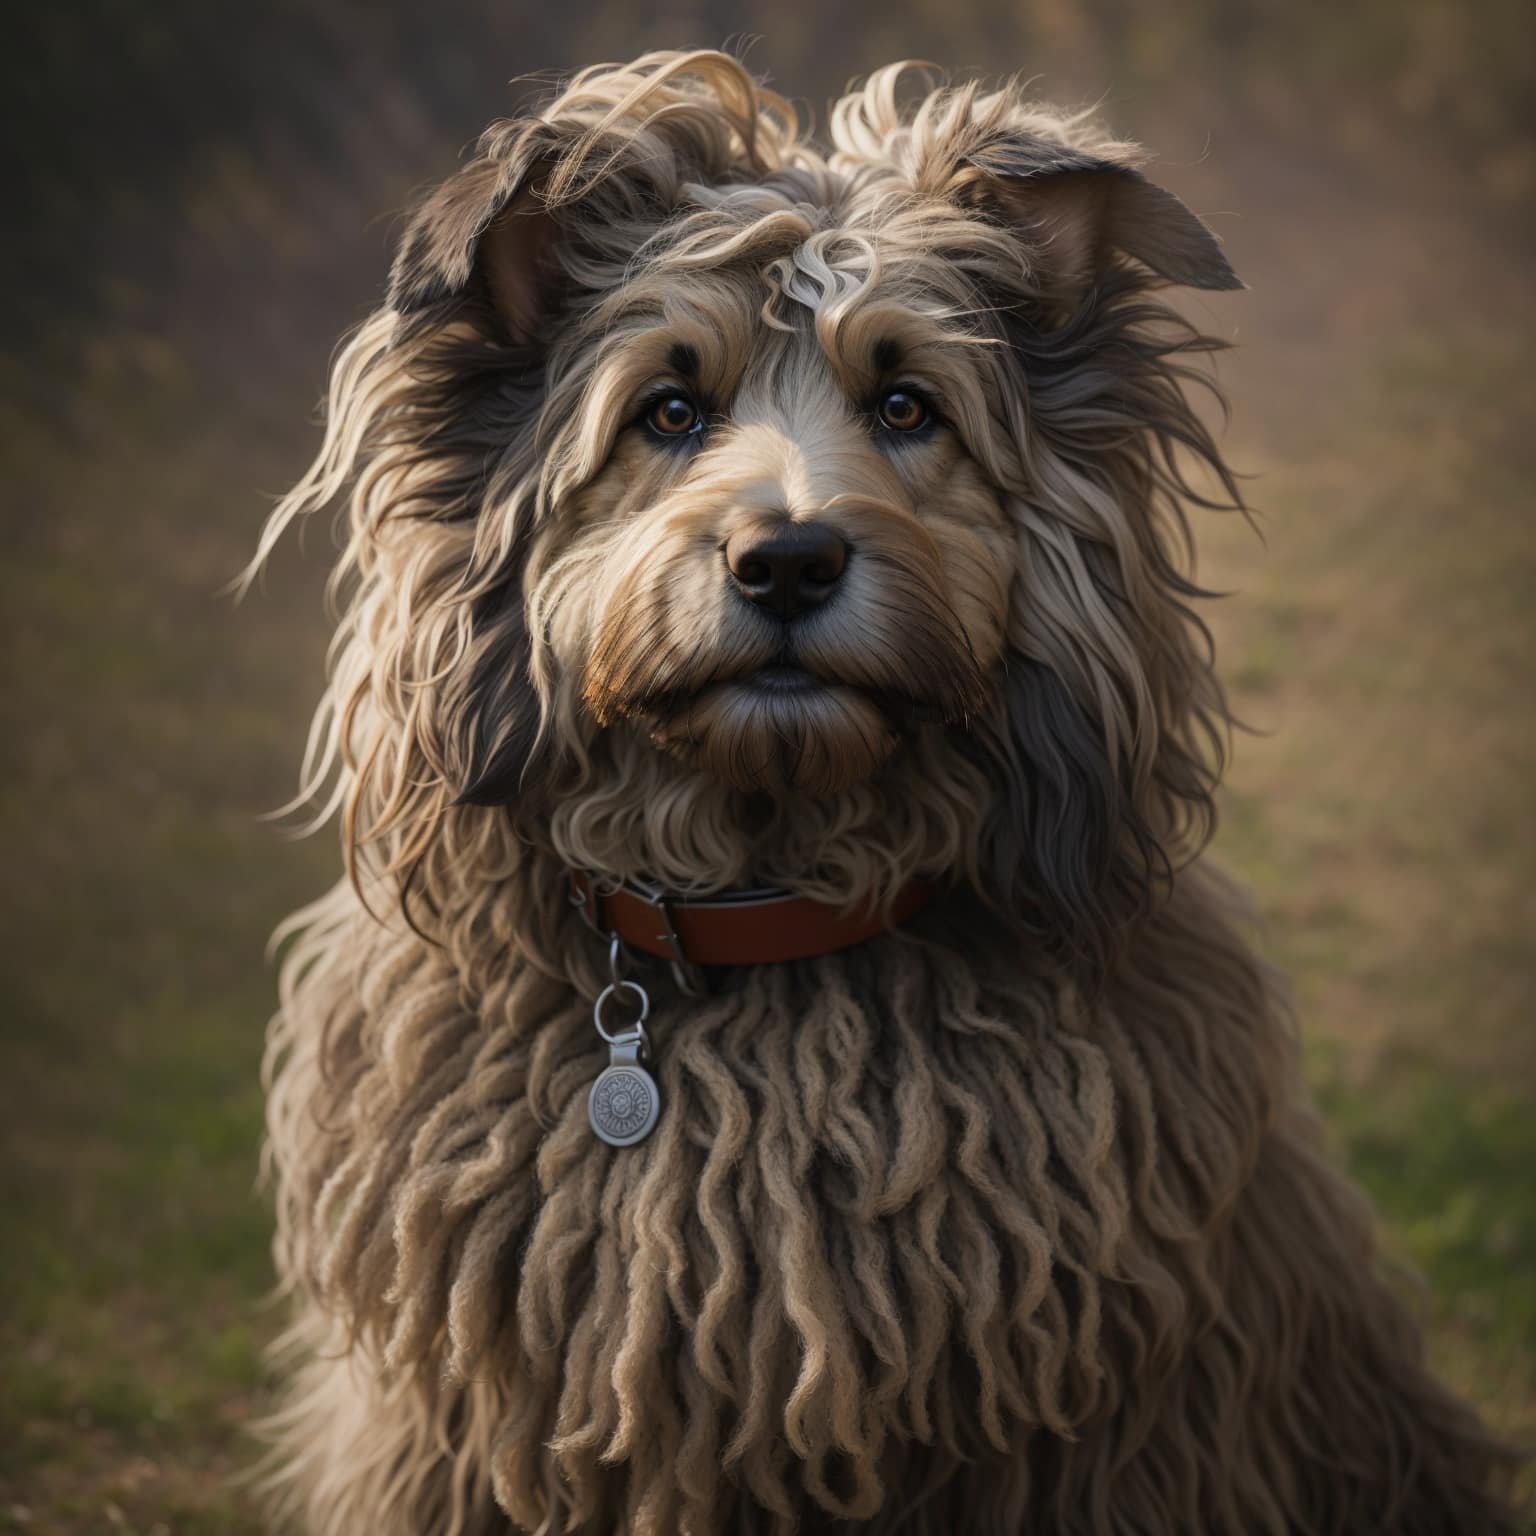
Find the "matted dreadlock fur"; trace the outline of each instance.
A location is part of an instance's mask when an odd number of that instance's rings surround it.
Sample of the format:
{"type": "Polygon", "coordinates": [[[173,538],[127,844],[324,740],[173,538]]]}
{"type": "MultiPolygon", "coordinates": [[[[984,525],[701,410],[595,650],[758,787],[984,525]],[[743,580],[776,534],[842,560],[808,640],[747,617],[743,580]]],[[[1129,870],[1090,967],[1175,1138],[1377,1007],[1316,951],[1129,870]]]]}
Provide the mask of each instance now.
{"type": "Polygon", "coordinates": [[[1090,122],[1028,105],[1017,88],[923,87],[907,102],[894,67],[836,105],[828,153],[803,136],[790,107],[723,54],[693,52],[586,71],[540,110],[495,127],[408,227],[385,305],[339,354],[320,457],[272,520],[257,562],[293,519],[344,500],[350,533],[335,581],[343,613],[306,765],[307,789],[341,819],[351,879],[293,919],[267,1078],[279,1273],[296,1298],[288,1401],[273,1425],[278,1506],[313,1536],[575,1531],[610,1536],[721,1533],[1430,1533],[1510,1530],[1507,1452],[1420,1365],[1417,1325],[1377,1271],[1368,1210],[1319,1149],[1281,991],[1248,943],[1240,898],[1202,861],[1226,723],[1187,561],[1186,504],[1241,499],[1185,389],[1212,346],[1156,297],[1160,285],[1237,286],[1212,236],[1090,122]],[[585,1094],[603,1060],[590,1017],[605,957],[565,898],[568,869],[699,893],[763,881],[844,904],[886,901],[916,876],[944,886],[923,919],[837,955],[728,972],[700,999],[649,973],[664,1112],[650,1140],[615,1151],[589,1132],[585,1094]],[[736,531],[815,519],[850,551],[834,599],[789,624],[740,599],[720,553],[736,531]]]}

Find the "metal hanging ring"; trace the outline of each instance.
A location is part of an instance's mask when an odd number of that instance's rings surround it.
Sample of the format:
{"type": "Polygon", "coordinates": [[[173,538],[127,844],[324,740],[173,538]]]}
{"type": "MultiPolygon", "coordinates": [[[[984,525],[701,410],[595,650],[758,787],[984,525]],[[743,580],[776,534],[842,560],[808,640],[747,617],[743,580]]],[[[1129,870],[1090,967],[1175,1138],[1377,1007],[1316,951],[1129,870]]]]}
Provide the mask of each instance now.
{"type": "Polygon", "coordinates": [[[611,1044],[619,1040],[633,1039],[637,1034],[643,1042],[645,1038],[644,1024],[649,1014],[650,1001],[647,992],[639,983],[626,979],[621,979],[604,987],[595,1000],[593,1011],[593,1022],[598,1032],[604,1040],[611,1044]],[[621,993],[631,993],[638,999],[639,1016],[633,1023],[615,1034],[605,1027],[603,1016],[604,1005],[621,993]]]}
{"type": "Polygon", "coordinates": [[[620,988],[627,984],[625,973],[628,968],[628,955],[622,940],[617,933],[613,931],[610,935],[608,958],[611,988],[620,988]]]}

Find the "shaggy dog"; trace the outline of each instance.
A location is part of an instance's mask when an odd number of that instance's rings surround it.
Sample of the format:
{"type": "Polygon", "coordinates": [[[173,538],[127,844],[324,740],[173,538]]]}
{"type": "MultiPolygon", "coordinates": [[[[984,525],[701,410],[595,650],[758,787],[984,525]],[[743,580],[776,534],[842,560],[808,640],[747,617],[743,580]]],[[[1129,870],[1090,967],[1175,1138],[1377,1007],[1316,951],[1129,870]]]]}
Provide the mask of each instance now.
{"type": "Polygon", "coordinates": [[[1241,500],[1184,388],[1211,347],[1155,297],[1162,285],[1239,286],[1209,231],[1089,122],[1029,106],[1016,88],[907,91],[894,67],[836,105],[826,151],[731,58],[695,52],[584,72],[538,113],[496,125],[407,228],[384,306],[338,355],[324,447],[267,532],[337,501],[349,511],[330,684],[308,752],[309,785],[340,818],[351,879],[296,918],[269,1055],[269,1144],[280,1272],[296,1299],[288,1399],[274,1426],[280,1503],[314,1536],[458,1536],[462,1533],[1242,1533],[1488,1532],[1510,1528],[1507,1454],[1422,1367],[1416,1325],[1376,1271],[1368,1210],[1320,1150],[1280,990],[1246,940],[1234,891],[1197,857],[1208,835],[1226,722],[1185,558],[1184,506],[1241,500]],[[664,890],[672,912],[707,894],[773,886],[826,914],[876,914],[864,943],[701,975],[604,941],[603,900],[624,882],[664,890]],[[591,1086],[627,1040],[637,1075],[599,1101],[591,1086]]]}

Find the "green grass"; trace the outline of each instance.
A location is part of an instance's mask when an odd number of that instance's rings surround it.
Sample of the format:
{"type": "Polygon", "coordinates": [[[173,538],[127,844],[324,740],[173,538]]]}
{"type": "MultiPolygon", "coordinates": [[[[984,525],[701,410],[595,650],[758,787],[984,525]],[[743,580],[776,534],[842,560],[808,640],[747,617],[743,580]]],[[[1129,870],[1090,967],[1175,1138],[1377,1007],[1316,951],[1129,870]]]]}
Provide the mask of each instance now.
{"type": "MultiPolygon", "coordinates": [[[[0,1530],[242,1533],[260,1528],[232,1478],[251,1458],[246,1429],[264,1393],[261,1345],[271,1330],[268,1210],[254,1187],[261,1118],[258,1076],[263,1025],[274,998],[261,951],[274,919],[330,877],[328,849],[290,846],[258,817],[284,795],[321,637],[317,616],[299,627],[270,605],[238,614],[218,595],[261,515],[255,496],[209,527],[216,464],[237,463],[250,484],[280,473],[231,440],[178,449],[171,427],[192,404],[177,397],[126,399],[112,393],[112,436],[95,457],[80,456],[63,432],[34,419],[6,422],[6,456],[23,480],[58,497],[0,569],[0,605],[15,676],[3,699],[0,834],[14,876],[0,895],[0,1099],[5,1149],[0,1169],[0,1491],[0,1530]],[[159,491],[154,517],[103,517],[137,475],[159,491]],[[163,475],[161,455],[180,454],[178,475],[163,475]]],[[[315,585],[290,568],[289,583],[312,602],[315,585]]]]}
{"type": "Polygon", "coordinates": [[[1215,615],[1237,712],[1264,734],[1239,738],[1217,849],[1255,885],[1274,953],[1293,975],[1301,1007],[1309,1076],[1345,1158],[1378,1205],[1387,1249],[1423,1272],[1434,1362],[1508,1433],[1536,1442],[1536,1042],[1529,1033],[1535,998],[1536,724],[1529,661],[1536,652],[1536,531],[1528,512],[1536,455],[1527,427],[1536,397],[1521,350],[1510,337],[1473,328],[1400,346],[1361,371],[1341,414],[1348,430],[1316,433],[1298,467],[1270,464],[1257,486],[1267,543],[1228,525],[1209,542],[1208,580],[1241,593],[1215,615]]]}

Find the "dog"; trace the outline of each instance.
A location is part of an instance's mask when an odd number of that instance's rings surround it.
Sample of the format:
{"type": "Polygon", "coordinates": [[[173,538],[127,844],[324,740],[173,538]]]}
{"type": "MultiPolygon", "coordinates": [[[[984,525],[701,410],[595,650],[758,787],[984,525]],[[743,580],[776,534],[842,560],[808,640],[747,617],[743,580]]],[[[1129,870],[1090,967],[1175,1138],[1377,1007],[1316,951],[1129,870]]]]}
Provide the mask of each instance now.
{"type": "Polygon", "coordinates": [[[1421,1365],[1418,1325],[1379,1269],[1367,1205],[1326,1156],[1302,1089],[1285,989],[1256,954],[1241,896],[1204,858],[1228,724],[1186,557],[1188,507],[1243,501],[1189,392],[1215,343],[1176,315],[1161,290],[1241,287],[1212,233],[1090,118],[1031,106],[1018,86],[947,85],[897,65],[836,104],[825,149],[733,58],[706,50],[583,71],[540,107],[493,127],[404,229],[384,304],[337,354],[319,458],[271,519],[256,564],[295,519],[344,505],[339,628],[306,762],[306,790],[340,823],[347,878],[291,921],[266,1074],[276,1262],[295,1317],[280,1346],[287,1394],[268,1427],[277,1513],[312,1536],[833,1532],[1081,1536],[1513,1531],[1513,1455],[1421,1365]]]}

